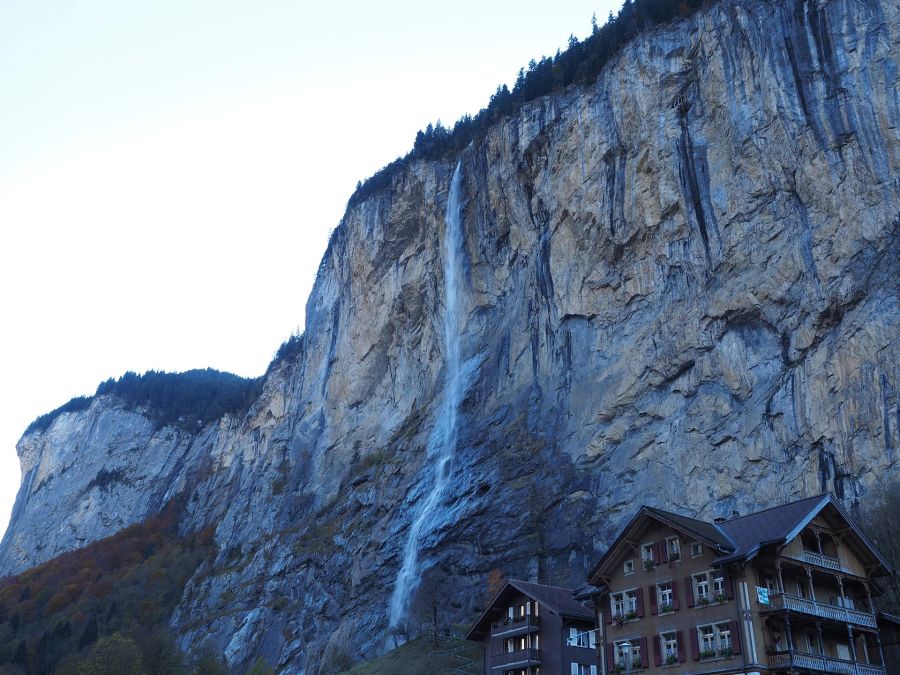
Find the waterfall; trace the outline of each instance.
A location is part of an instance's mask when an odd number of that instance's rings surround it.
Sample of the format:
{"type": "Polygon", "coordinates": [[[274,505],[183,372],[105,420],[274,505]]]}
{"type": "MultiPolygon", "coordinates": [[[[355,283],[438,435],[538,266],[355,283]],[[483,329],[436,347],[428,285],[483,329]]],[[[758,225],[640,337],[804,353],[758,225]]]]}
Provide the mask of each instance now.
{"type": "Polygon", "coordinates": [[[410,527],[404,551],[403,562],[396,579],[389,610],[389,626],[393,628],[401,626],[407,615],[411,596],[418,585],[421,573],[418,564],[420,536],[440,503],[450,475],[458,435],[457,416],[464,389],[460,370],[459,281],[459,257],[463,246],[462,229],[462,183],[461,162],[458,161],[452,177],[445,217],[446,231],[442,247],[445,306],[443,320],[446,377],[442,405],[429,441],[427,450],[433,476],[430,490],[422,501],[410,527]]]}

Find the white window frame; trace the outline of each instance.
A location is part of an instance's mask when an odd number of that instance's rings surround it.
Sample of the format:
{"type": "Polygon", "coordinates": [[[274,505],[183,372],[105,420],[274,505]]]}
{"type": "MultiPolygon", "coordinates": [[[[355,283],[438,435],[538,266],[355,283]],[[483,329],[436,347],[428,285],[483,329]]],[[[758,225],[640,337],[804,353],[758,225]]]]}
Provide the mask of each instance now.
{"type": "Polygon", "coordinates": [[[673,605],[674,593],[673,588],[674,584],[674,580],[657,583],[656,587],[657,599],[657,606],[659,613],[663,612],[662,607],[665,605],[673,605]],[[668,589],[663,587],[668,586],[668,589]]]}
{"type": "MultiPolygon", "coordinates": [[[[715,626],[710,624],[697,627],[699,648],[701,655],[705,652],[712,652],[715,654],[717,647],[717,640],[715,626]]],[[[701,657],[702,658],[710,658],[708,657],[701,657]]]]}
{"type": "Polygon", "coordinates": [[[665,538],[665,543],[667,551],[667,556],[669,560],[677,560],[681,558],[681,548],[679,536],[673,536],[665,538]]]}
{"type": "Polygon", "coordinates": [[[705,652],[712,651],[715,655],[700,658],[718,658],[723,656],[724,649],[733,649],[733,642],[731,634],[731,624],[728,622],[717,622],[719,623],[705,624],[696,627],[699,648],[701,655],[705,652]]]}
{"type": "Polygon", "coordinates": [[[626,665],[624,658],[624,652],[620,647],[626,643],[630,643],[631,647],[630,652],[630,657],[632,661],[632,670],[640,668],[633,665],[636,661],[640,663],[641,659],[640,644],[640,638],[631,638],[629,639],[616,640],[614,643],[614,658],[615,664],[621,664],[624,668],[626,665]]]}
{"type": "Polygon", "coordinates": [[[575,627],[569,627],[569,636],[567,639],[567,645],[570,646],[586,648],[596,648],[596,629],[591,629],[585,630],[575,627]]]}
{"type": "Polygon", "coordinates": [[[641,549],[641,556],[642,562],[648,560],[649,560],[655,563],[657,562],[654,556],[654,550],[655,542],[650,542],[642,544],[641,549]]]}
{"type": "Polygon", "coordinates": [[[716,596],[720,595],[727,598],[727,595],[725,591],[725,581],[724,576],[721,572],[715,571],[712,574],[712,578],[713,600],[715,601],[716,596]]]}
{"type": "Polygon", "coordinates": [[[624,618],[629,612],[637,613],[637,589],[630,589],[610,594],[610,605],[611,617],[620,616],[624,618]]]}
{"type": "Polygon", "coordinates": [[[635,573],[634,559],[629,559],[624,561],[623,566],[623,571],[624,575],[631,575],[635,573]]]}
{"type": "Polygon", "coordinates": [[[631,612],[637,613],[637,589],[631,589],[624,592],[625,593],[626,613],[631,612]]]}
{"type": "Polygon", "coordinates": [[[699,557],[703,555],[703,544],[699,542],[693,542],[691,546],[691,551],[692,557],[699,557]]]}
{"type": "Polygon", "coordinates": [[[722,622],[714,625],[717,636],[717,640],[718,644],[717,651],[720,652],[726,649],[733,650],[733,642],[731,632],[731,624],[728,622],[722,622]]]}
{"type": "Polygon", "coordinates": [[[597,665],[592,665],[580,664],[576,662],[571,662],[571,675],[597,675],[597,665]]]}
{"type": "Polygon", "coordinates": [[[678,659],[677,631],[667,631],[660,634],[660,637],[662,649],[662,657],[663,663],[664,665],[671,655],[678,659]]]}
{"type": "Polygon", "coordinates": [[[692,577],[694,588],[695,606],[703,597],[709,602],[713,601],[712,585],[711,584],[709,572],[694,573],[692,577]]]}

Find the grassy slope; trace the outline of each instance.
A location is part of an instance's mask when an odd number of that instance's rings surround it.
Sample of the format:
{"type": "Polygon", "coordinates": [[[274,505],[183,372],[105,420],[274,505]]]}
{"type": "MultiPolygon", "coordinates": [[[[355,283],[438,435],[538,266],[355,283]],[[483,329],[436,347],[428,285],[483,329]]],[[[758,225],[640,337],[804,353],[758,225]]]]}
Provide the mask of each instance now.
{"type": "Polygon", "coordinates": [[[480,674],[482,666],[482,649],[480,644],[457,638],[442,640],[439,646],[435,647],[430,638],[424,637],[409,642],[376,659],[362,663],[345,672],[349,675],[437,675],[444,673],[458,673],[480,674]],[[457,671],[453,669],[465,663],[460,657],[469,658],[473,662],[468,668],[457,671]]]}

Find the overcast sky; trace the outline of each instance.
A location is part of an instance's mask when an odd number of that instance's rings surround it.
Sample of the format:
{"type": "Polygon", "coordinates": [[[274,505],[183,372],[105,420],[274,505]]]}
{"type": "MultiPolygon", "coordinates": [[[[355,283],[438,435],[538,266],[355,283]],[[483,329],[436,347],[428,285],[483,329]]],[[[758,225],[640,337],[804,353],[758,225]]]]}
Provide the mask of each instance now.
{"type": "Polygon", "coordinates": [[[470,0],[439,4],[407,0],[332,3],[291,1],[166,0],[123,2],[119,0],[6,0],[0,4],[0,304],[3,319],[0,433],[0,532],[5,529],[21,476],[14,445],[30,421],[77,395],[90,395],[101,381],[129,370],[215,368],[251,377],[262,373],[280,343],[304,324],[304,307],[329,232],[338,222],[356,182],[410,149],[416,131],[439,118],[447,124],[484,106],[499,83],[512,84],[520,67],[565,45],[570,34],[584,38],[594,12],[602,21],[620,2],[588,1],[494,3],[470,0]]]}

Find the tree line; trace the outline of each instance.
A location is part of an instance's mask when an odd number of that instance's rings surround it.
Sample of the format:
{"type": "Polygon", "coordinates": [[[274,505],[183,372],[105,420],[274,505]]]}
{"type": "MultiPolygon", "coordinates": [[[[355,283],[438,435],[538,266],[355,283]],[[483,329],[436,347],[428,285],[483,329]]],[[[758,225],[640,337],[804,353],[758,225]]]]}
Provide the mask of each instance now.
{"type": "Polygon", "coordinates": [[[499,120],[517,112],[528,102],[575,84],[584,85],[596,79],[605,64],[618,53],[627,42],[640,33],[676,19],[689,16],[714,0],[626,0],[617,15],[611,14],[601,27],[593,17],[591,35],[580,41],[572,35],[565,51],[558,50],[555,56],[532,60],[526,68],[521,68],[511,91],[505,84],[499,86],[486,107],[473,116],[465,115],[450,128],[443,126],[440,121],[418,132],[412,149],[406,156],[398,158],[359,184],[348,202],[348,208],[389,187],[394,176],[411,160],[438,160],[457,154],[471,142],[482,138],[488,129],[499,120]]]}
{"type": "Polygon", "coordinates": [[[87,410],[96,396],[114,396],[123,401],[128,409],[146,409],[157,426],[176,426],[194,431],[202,425],[228,414],[237,415],[244,413],[262,392],[263,378],[245,378],[208,368],[176,373],[151,371],[141,374],[129,371],[117,379],[111,378],[99,385],[93,397],[76,397],[58,408],[35,419],[26,430],[26,434],[38,431],[46,431],[60,414],[87,410]]]}

